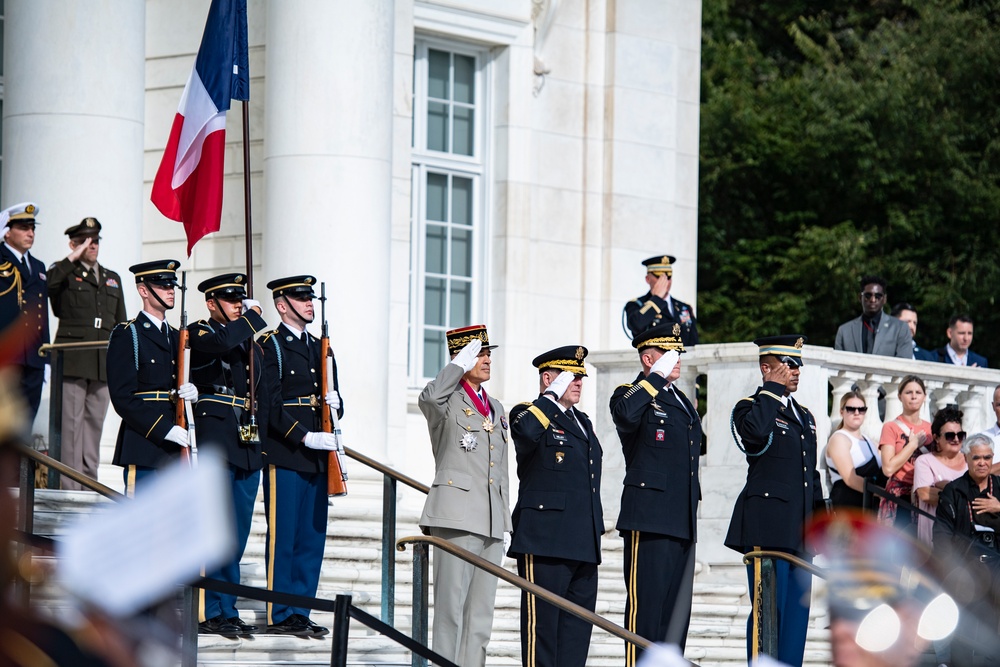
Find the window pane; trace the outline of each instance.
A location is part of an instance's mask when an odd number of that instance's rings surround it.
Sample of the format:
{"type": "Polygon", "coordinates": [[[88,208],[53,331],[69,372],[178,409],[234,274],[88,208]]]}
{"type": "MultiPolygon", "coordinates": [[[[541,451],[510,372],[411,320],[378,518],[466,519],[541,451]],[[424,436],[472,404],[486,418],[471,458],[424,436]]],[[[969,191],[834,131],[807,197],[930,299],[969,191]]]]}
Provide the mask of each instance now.
{"type": "Polygon", "coordinates": [[[454,101],[474,104],[475,87],[474,89],[475,61],[474,57],[459,55],[455,55],[454,60],[454,101]]]}
{"type": "Polygon", "coordinates": [[[450,327],[459,327],[469,325],[471,317],[471,283],[459,281],[453,281],[451,287],[451,299],[450,322],[450,327]]]}
{"type": "Polygon", "coordinates": [[[472,179],[454,176],[452,180],[452,201],[451,222],[461,225],[471,226],[472,222],[472,179]]]}
{"type": "Polygon", "coordinates": [[[426,234],[426,259],[425,266],[428,273],[444,274],[446,271],[446,250],[447,228],[441,225],[428,224],[426,234]]]}
{"type": "Polygon", "coordinates": [[[467,277],[471,278],[472,248],[472,233],[471,229],[465,229],[453,228],[452,232],[451,255],[451,275],[467,277]]]}
{"type": "Polygon", "coordinates": [[[431,278],[426,278],[425,283],[425,310],[424,323],[428,325],[445,326],[445,282],[443,279],[431,278]]]}
{"type": "Polygon", "coordinates": [[[428,50],[428,96],[434,98],[445,100],[450,99],[449,84],[449,53],[435,50],[428,50]]]}
{"type": "Polygon", "coordinates": [[[427,149],[445,152],[448,151],[448,107],[446,104],[437,102],[428,102],[427,125],[427,149]]]}
{"type": "Polygon", "coordinates": [[[447,221],[446,197],[447,187],[447,176],[443,174],[431,173],[427,173],[426,212],[426,216],[428,220],[439,221],[443,222],[447,221]]]}
{"type": "Polygon", "coordinates": [[[435,377],[444,365],[445,337],[443,332],[431,330],[424,330],[423,351],[424,351],[423,366],[423,377],[435,377]]]}
{"type": "Polygon", "coordinates": [[[451,152],[458,154],[471,156],[474,152],[474,110],[470,108],[454,106],[454,131],[453,148],[451,152]]]}

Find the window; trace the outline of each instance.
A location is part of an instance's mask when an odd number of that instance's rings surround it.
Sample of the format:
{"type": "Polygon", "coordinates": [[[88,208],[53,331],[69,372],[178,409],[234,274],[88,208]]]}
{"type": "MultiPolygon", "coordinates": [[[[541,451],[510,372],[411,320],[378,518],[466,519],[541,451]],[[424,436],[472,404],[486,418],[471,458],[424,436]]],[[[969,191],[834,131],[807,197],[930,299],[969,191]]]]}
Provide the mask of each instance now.
{"type": "Polygon", "coordinates": [[[449,329],[479,323],[485,312],[485,179],[484,168],[486,150],[484,112],[486,105],[485,52],[422,39],[415,44],[414,73],[410,284],[409,373],[414,386],[437,374],[446,361],[445,331],[449,329]]]}

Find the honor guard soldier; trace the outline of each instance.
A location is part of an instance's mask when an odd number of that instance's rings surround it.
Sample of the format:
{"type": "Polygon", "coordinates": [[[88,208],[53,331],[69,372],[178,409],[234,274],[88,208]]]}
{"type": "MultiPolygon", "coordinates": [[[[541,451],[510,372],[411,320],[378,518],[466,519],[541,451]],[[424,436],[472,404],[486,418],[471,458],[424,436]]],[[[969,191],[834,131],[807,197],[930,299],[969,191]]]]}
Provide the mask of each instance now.
{"type": "MultiPolygon", "coordinates": [[[[268,285],[282,323],[262,339],[266,374],[280,381],[282,407],[272,420],[264,444],[266,467],[263,484],[268,530],[265,552],[267,565],[267,583],[270,590],[308,597],[316,596],[325,546],[328,509],[327,465],[330,451],[338,448],[334,434],[322,432],[320,425],[321,410],[333,408],[341,418],[343,413],[335,362],[333,367],[330,392],[324,397],[318,396],[324,360],[320,358],[320,340],[306,331],[306,326],[314,320],[313,290],[316,280],[313,276],[301,275],[270,281],[268,285]]],[[[305,637],[323,637],[330,631],[309,619],[310,609],[268,602],[267,607],[267,632],[305,637]]]]}
{"type": "MultiPolygon", "coordinates": [[[[60,320],[54,343],[72,343],[106,341],[115,325],[127,320],[120,276],[98,263],[101,224],[96,218],[88,217],[64,231],[69,238],[70,254],[48,268],[48,292],[53,312],[60,320]]],[[[63,367],[61,441],[61,461],[92,478],[97,477],[100,460],[100,440],[109,402],[106,349],[63,350],[63,367]]],[[[83,490],[84,486],[64,477],[61,483],[62,489],[83,490]]]]}
{"type": "Polygon", "coordinates": [[[675,323],[680,325],[682,342],[687,347],[694,347],[698,342],[697,324],[692,307],[669,295],[672,284],[673,264],[677,258],[667,255],[650,257],[642,262],[647,271],[645,279],[650,291],[625,305],[623,312],[626,327],[630,337],[634,338],[651,328],[666,324],[675,323]]]}
{"type": "MultiPolygon", "coordinates": [[[[757,549],[781,551],[809,560],[803,545],[803,528],[815,510],[825,507],[819,475],[816,469],[817,451],[816,421],[810,412],[791,397],[798,387],[805,336],[783,335],[760,338],[753,342],[759,347],[759,364],[764,382],[752,396],[740,400],[733,409],[732,424],[737,445],[746,456],[749,466],[746,484],[737,498],[725,544],[742,554],[757,549]]],[[[811,574],[793,566],[787,560],[775,559],[777,593],[778,661],[793,666],[802,664],[809,616],[811,574]]],[[[759,568],[759,560],[746,566],[753,605],[748,622],[748,660],[753,661],[757,656],[759,629],[754,622],[761,608],[754,568],[759,568]]]]}
{"type": "Polygon", "coordinates": [[[29,433],[39,407],[42,389],[46,376],[48,357],[39,355],[40,347],[49,343],[47,276],[45,266],[42,262],[29,253],[34,241],[39,208],[35,203],[26,202],[8,208],[0,212],[0,223],[4,242],[0,248],[0,282],[3,286],[3,298],[10,298],[15,294],[22,313],[23,336],[19,337],[17,348],[13,354],[12,365],[19,367],[21,391],[29,405],[28,426],[29,433]],[[18,275],[9,274],[12,266],[18,275]],[[3,268],[9,263],[11,267],[3,268]]]}
{"type": "MultiPolygon", "coordinates": [[[[513,516],[513,531],[508,555],[516,557],[520,576],[590,611],[595,610],[598,586],[598,566],[601,561],[601,539],[604,529],[600,491],[603,451],[588,416],[576,409],[586,371],[583,361],[588,353],[585,347],[573,345],[560,347],[540,355],[531,362],[539,371],[540,396],[532,402],[519,404],[511,411],[511,432],[516,452],[519,493],[513,516]]],[[[523,592],[521,596],[521,654],[524,667],[583,667],[587,661],[593,625],[523,592]]]]}
{"type": "MultiPolygon", "coordinates": [[[[487,395],[483,385],[490,377],[492,347],[484,324],[446,331],[447,345],[451,360],[421,392],[417,403],[427,422],[435,464],[435,476],[419,522],[423,532],[449,541],[495,564],[502,562],[504,533],[510,531],[507,448],[508,426],[503,407],[497,400],[487,395]]],[[[434,586],[433,651],[463,667],[483,667],[486,662],[486,649],[492,631],[497,578],[441,550],[434,557],[434,586]]]]}
{"type": "Polygon", "coordinates": [[[136,487],[141,484],[158,468],[180,456],[181,449],[189,446],[188,431],[174,423],[175,401],[177,397],[189,401],[197,399],[197,390],[193,384],[185,383],[176,391],[179,332],[166,322],[166,313],[175,306],[176,271],[180,262],[168,259],[137,264],[128,268],[135,278],[137,291],[142,301],[142,310],[133,320],[118,324],[112,331],[108,346],[107,365],[108,386],[112,405],[122,420],[117,438],[113,463],[124,468],[126,495],[133,496],[136,487]]]}
{"type": "MultiPolygon", "coordinates": [[[[267,377],[261,348],[252,337],[266,328],[258,301],[247,298],[245,274],[231,273],[214,277],[200,283],[197,289],[205,294],[210,319],[192,324],[189,329],[190,361],[190,378],[200,394],[194,413],[199,449],[213,449],[224,455],[228,463],[233,501],[237,551],[232,560],[210,577],[233,583],[240,583],[240,562],[250,531],[254,504],[258,490],[263,462],[259,434],[266,434],[269,415],[280,395],[276,378],[267,377]],[[255,420],[251,419],[249,364],[251,349],[254,356],[255,420]]],[[[199,631],[231,637],[254,632],[259,628],[241,621],[235,606],[236,596],[204,590],[199,631]]]]}
{"type": "MultiPolygon", "coordinates": [[[[700,497],[699,466],[702,426],[694,404],[674,385],[681,373],[680,355],[684,352],[680,325],[674,323],[659,326],[637,335],[632,344],[638,351],[642,370],[632,383],[619,386],[612,395],[610,409],[623,450],[626,467],[619,518],[617,525],[625,544],[624,572],[627,595],[625,618],[627,629],[650,640],[680,645],[682,653],[685,647],[692,603],[697,514],[700,497]]],[[[631,667],[637,663],[641,650],[626,643],[626,666],[631,667]]]]}

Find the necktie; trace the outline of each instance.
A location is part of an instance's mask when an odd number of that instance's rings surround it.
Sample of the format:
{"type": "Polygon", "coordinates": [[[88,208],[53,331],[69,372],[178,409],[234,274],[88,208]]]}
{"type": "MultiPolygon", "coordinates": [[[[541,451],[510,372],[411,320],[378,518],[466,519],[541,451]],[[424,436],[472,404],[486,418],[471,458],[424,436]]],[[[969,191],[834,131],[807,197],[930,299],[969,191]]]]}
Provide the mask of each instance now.
{"type": "Polygon", "coordinates": [[[22,255],[21,262],[21,266],[24,271],[25,275],[31,275],[30,263],[28,261],[28,257],[26,253],[22,255]]]}

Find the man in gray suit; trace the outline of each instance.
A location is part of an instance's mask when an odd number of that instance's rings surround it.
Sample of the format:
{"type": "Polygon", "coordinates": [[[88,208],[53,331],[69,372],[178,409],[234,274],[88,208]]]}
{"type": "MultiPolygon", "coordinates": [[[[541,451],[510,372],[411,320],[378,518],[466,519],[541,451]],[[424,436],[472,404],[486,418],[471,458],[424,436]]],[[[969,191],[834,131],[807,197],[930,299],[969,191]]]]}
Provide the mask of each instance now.
{"type": "Polygon", "coordinates": [[[886,282],[879,276],[865,276],[860,279],[862,315],[843,324],[837,330],[834,349],[861,353],[913,359],[913,342],[909,327],[898,319],[885,315],[882,310],[886,303],[886,282]]]}
{"type": "MultiPolygon", "coordinates": [[[[503,555],[503,535],[511,530],[507,469],[508,424],[502,404],[487,395],[482,386],[490,378],[491,352],[487,331],[483,324],[447,331],[446,337],[451,360],[421,392],[417,404],[427,420],[436,470],[419,525],[425,533],[445,539],[499,566],[503,555]]],[[[440,550],[434,554],[434,580],[433,651],[464,667],[483,667],[486,662],[486,647],[491,635],[497,581],[494,576],[440,550]]]]}

